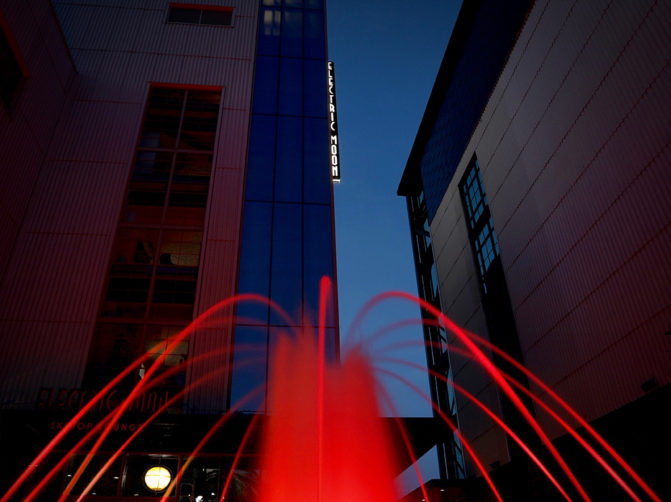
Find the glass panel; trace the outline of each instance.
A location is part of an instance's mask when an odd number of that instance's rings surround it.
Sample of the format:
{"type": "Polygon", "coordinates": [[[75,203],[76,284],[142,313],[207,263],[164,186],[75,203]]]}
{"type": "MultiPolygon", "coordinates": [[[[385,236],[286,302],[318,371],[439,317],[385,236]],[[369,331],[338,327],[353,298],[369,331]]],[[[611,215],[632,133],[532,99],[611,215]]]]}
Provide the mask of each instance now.
{"type": "Polygon", "coordinates": [[[277,144],[277,154],[275,176],[275,201],[301,202],[302,184],[302,167],[303,163],[302,154],[303,147],[302,142],[303,133],[302,128],[303,122],[300,117],[287,117],[279,116],[278,121],[277,144]]]}
{"type": "Polygon", "coordinates": [[[282,56],[303,57],[303,45],[302,41],[303,35],[303,15],[301,11],[293,11],[283,10],[283,17],[281,39],[282,37],[281,52],[282,56]]]}
{"type": "Polygon", "coordinates": [[[178,154],[176,158],[175,169],[170,191],[169,202],[166,218],[166,224],[202,226],[204,219],[208,193],[212,159],[212,154],[178,154]]]}
{"type": "MultiPolygon", "coordinates": [[[[159,267],[154,288],[153,302],[160,303],[180,304],[193,305],[195,298],[196,289],[197,269],[188,269],[175,273],[165,267],[159,267]]],[[[155,312],[152,318],[159,318],[163,315],[155,312]]]]}
{"type": "Polygon", "coordinates": [[[325,43],[324,14],[321,10],[312,12],[308,11],[304,13],[305,18],[304,37],[304,57],[309,58],[316,58],[321,60],[322,67],[326,66],[325,65],[326,54],[325,43]]]}
{"type": "MultiPolygon", "coordinates": [[[[267,384],[270,396],[273,392],[272,387],[274,383],[274,377],[276,374],[276,361],[278,353],[278,347],[281,341],[285,342],[293,337],[294,333],[287,328],[269,327],[268,354],[268,380],[267,384]]],[[[267,413],[273,413],[275,406],[274,402],[270,401],[266,403],[267,413]]]]}
{"type": "MultiPolygon", "coordinates": [[[[116,496],[120,484],[119,480],[121,476],[121,457],[118,457],[106,470],[88,494],[99,496],[116,496]]],[[[86,473],[95,473],[99,472],[109,459],[109,455],[95,455],[90,461],[87,468],[86,473]]],[[[66,472],[68,481],[73,477],[79,467],[85,459],[85,455],[78,455],[71,456],[66,472]]],[[[83,489],[87,486],[90,481],[93,474],[89,475],[85,474],[79,478],[71,493],[74,494],[82,494],[83,489]]]]}
{"type": "Polygon", "coordinates": [[[201,11],[199,9],[171,7],[169,13],[168,22],[184,23],[195,24],[199,24],[200,14],[201,11]]]}
{"type": "Polygon", "coordinates": [[[175,169],[172,183],[190,183],[207,184],[211,173],[212,158],[212,154],[178,154],[176,158],[175,169]]]}
{"type": "Polygon", "coordinates": [[[255,115],[252,119],[245,192],[246,199],[271,201],[273,196],[273,181],[274,175],[276,118],[267,116],[255,115]]]}
{"type": "MultiPolygon", "coordinates": [[[[304,230],[304,301],[306,318],[311,319],[310,323],[316,326],[318,322],[319,297],[320,293],[319,286],[321,277],[325,275],[333,279],[333,260],[331,207],[324,205],[303,205],[305,232],[304,230]]],[[[335,326],[335,305],[331,294],[327,310],[327,326],[335,326]]]]}
{"type": "Polygon", "coordinates": [[[279,114],[288,115],[301,115],[303,111],[302,93],[303,79],[302,74],[303,70],[302,65],[302,60],[290,58],[280,58],[279,114]]]}
{"type": "Polygon", "coordinates": [[[330,169],[328,153],[328,127],[326,119],[319,119],[305,118],[304,123],[304,179],[303,196],[305,202],[310,202],[330,204],[331,198],[331,186],[330,169]]]}
{"type": "MultiPolygon", "coordinates": [[[[271,55],[279,55],[281,24],[282,15],[280,9],[262,9],[260,17],[260,24],[257,49],[258,54],[271,55]]],[[[279,5],[279,0],[277,0],[277,4],[279,5]]]]}
{"type": "Polygon", "coordinates": [[[168,182],[173,154],[168,152],[144,151],[138,151],[135,161],[135,164],[132,175],[132,180],[138,182],[142,181],[147,182],[168,182]]]}
{"type": "Polygon", "coordinates": [[[239,411],[245,410],[252,411],[263,411],[263,401],[265,397],[266,366],[267,348],[267,327],[236,326],[234,338],[234,357],[232,374],[231,401],[231,407],[240,404],[239,411]],[[264,390],[254,398],[250,398],[242,404],[241,400],[247,398],[249,394],[260,387],[264,390]]]}
{"type": "MultiPolygon", "coordinates": [[[[106,298],[107,302],[128,303],[142,303],[146,302],[149,289],[151,274],[151,267],[125,265],[122,270],[117,269],[112,271],[108,286],[106,298]]],[[[142,306],[128,306],[132,311],[127,313],[122,305],[118,305],[119,309],[114,315],[124,317],[128,315],[135,317],[138,313],[138,309],[142,306]]],[[[107,316],[113,313],[105,311],[107,316]]]]}
{"type": "Polygon", "coordinates": [[[181,267],[198,267],[202,240],[202,232],[196,231],[165,231],[163,235],[160,251],[160,256],[159,263],[162,265],[175,265],[181,267]]]}
{"type": "MultiPolygon", "coordinates": [[[[220,498],[220,494],[219,479],[225,480],[229,471],[222,471],[219,457],[203,457],[193,459],[188,466],[181,478],[180,485],[180,499],[185,502],[198,500],[200,502],[219,502],[220,498]]],[[[226,500],[229,501],[229,493],[227,493],[226,500]]]]}
{"type": "MultiPolygon", "coordinates": [[[[155,353],[157,357],[164,353],[166,349],[172,342],[174,337],[178,336],[185,327],[180,326],[148,325],[144,349],[148,351],[155,349],[155,353]]],[[[184,361],[188,353],[189,339],[188,335],[174,346],[165,358],[163,362],[163,366],[170,367],[176,366],[184,361]]]]}
{"type": "MultiPolygon", "coordinates": [[[[274,204],[274,211],[271,286],[271,299],[286,311],[289,316],[298,324],[301,320],[302,284],[301,204],[274,204]]],[[[270,319],[271,324],[284,325],[288,322],[271,310],[270,319]]]]}
{"type": "MultiPolygon", "coordinates": [[[[145,353],[153,349],[155,353],[148,362],[144,364],[146,368],[152,365],[155,360],[165,352],[167,348],[172,342],[171,338],[179,334],[184,328],[184,326],[147,325],[146,334],[144,347],[145,353]]],[[[163,359],[161,367],[165,370],[176,367],[185,361],[188,353],[189,340],[188,336],[179,342],[163,359]]],[[[158,385],[165,387],[183,388],[186,381],[186,368],[181,369],[183,370],[171,374],[158,385]]]]}
{"type": "Polygon", "coordinates": [[[147,300],[158,238],[158,231],[146,229],[136,229],[122,228],[118,233],[113,251],[111,269],[103,315],[109,317],[140,317],[144,315],[145,304],[147,300]]]}
{"type": "Polygon", "coordinates": [[[232,19],[233,11],[221,10],[217,9],[217,10],[204,9],[202,13],[201,24],[206,25],[213,25],[232,26],[232,19]]]}
{"type": "Polygon", "coordinates": [[[148,151],[138,151],[128,193],[127,203],[124,213],[124,221],[130,223],[161,223],[164,203],[173,155],[173,153],[148,151]]]}
{"type": "Polygon", "coordinates": [[[278,71],[279,59],[275,57],[257,56],[256,71],[254,88],[253,113],[259,113],[274,114],[277,109],[277,97],[278,71]]]}
{"type": "Polygon", "coordinates": [[[321,9],[323,6],[323,0],[304,0],[304,4],[305,8],[316,9],[321,9]]]}
{"type": "MultiPolygon", "coordinates": [[[[150,305],[148,317],[149,320],[161,322],[187,322],[193,320],[193,299],[189,302],[181,303],[175,303],[169,302],[161,303],[157,302],[150,305]]],[[[174,290],[169,289],[175,285],[160,283],[161,290],[160,293],[163,298],[173,300],[169,295],[175,294],[174,290]]],[[[193,283],[195,289],[195,277],[193,283]]],[[[189,295],[193,298],[194,294],[189,295]]]]}
{"type": "Polygon", "coordinates": [[[176,139],[185,91],[180,89],[173,89],[158,87],[153,87],[150,92],[147,110],[139,146],[153,148],[157,147],[166,148],[173,148],[176,143],[176,139]]]}
{"type": "Polygon", "coordinates": [[[325,355],[327,361],[335,362],[337,357],[338,349],[339,342],[337,338],[336,329],[334,328],[326,328],[325,333],[325,355]]]}
{"type": "MultiPolygon", "coordinates": [[[[99,323],[95,330],[92,345],[89,352],[89,356],[85,378],[86,385],[94,388],[106,384],[125,369],[134,361],[143,354],[142,333],[142,324],[133,324],[99,323]]],[[[127,388],[133,387],[140,377],[138,372],[132,372],[116,387],[127,388]]]]}
{"type": "MultiPolygon", "coordinates": [[[[242,293],[256,293],[266,298],[269,294],[270,256],[270,243],[272,223],[272,203],[246,202],[244,208],[244,213],[241,250],[240,255],[239,280],[238,291],[242,293]]],[[[268,307],[257,303],[243,302],[238,304],[237,309],[238,322],[245,323],[257,322],[266,324],[268,312],[268,307]]]]}
{"type": "Polygon", "coordinates": [[[326,87],[326,67],[323,61],[319,60],[304,60],[304,115],[309,116],[322,117],[326,117],[327,112],[326,87]]]}
{"type": "Polygon", "coordinates": [[[214,147],[219,105],[221,92],[190,90],[188,92],[179,144],[179,148],[189,149],[208,150],[212,150],[214,147]]]}
{"type": "Polygon", "coordinates": [[[186,304],[192,305],[195,300],[196,286],[202,238],[202,232],[192,231],[164,231],[159,254],[159,261],[154,288],[153,301],[159,303],[186,304]]]}
{"type": "Polygon", "coordinates": [[[303,1],[304,0],[284,0],[284,6],[287,7],[294,7],[298,8],[302,7],[303,1]]]}
{"type": "MultiPolygon", "coordinates": [[[[156,250],[156,243],[158,239],[158,230],[135,228],[121,228],[116,238],[112,256],[113,260],[112,267],[112,272],[121,272],[128,269],[127,265],[150,265],[154,263],[154,258],[156,250]]],[[[130,268],[130,270],[137,270],[137,268],[130,268]]],[[[152,267],[143,267],[150,270],[152,267]]]]}

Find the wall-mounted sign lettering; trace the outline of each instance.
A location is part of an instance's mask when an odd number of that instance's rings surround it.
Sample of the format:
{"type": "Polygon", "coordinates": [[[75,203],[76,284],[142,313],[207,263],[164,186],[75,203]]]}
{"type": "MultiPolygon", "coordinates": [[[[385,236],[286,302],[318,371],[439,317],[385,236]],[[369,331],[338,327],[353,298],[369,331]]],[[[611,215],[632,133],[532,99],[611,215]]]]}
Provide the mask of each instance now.
{"type": "Polygon", "coordinates": [[[331,175],[333,182],[340,182],[340,171],[339,148],[337,120],[336,103],[335,86],[334,63],[328,60],[327,70],[328,68],[328,103],[329,125],[329,141],[330,157],[331,175]]]}
{"type": "MultiPolygon", "coordinates": [[[[67,388],[51,388],[43,387],[39,389],[36,405],[36,410],[72,412],[76,412],[80,410],[97,395],[97,391],[89,389],[67,388]]],[[[128,412],[143,413],[153,413],[171,398],[170,391],[159,388],[142,393],[127,409],[128,412]]],[[[119,405],[128,395],[128,389],[111,388],[102,399],[98,401],[91,411],[103,412],[108,413],[116,409],[119,405]]]]}

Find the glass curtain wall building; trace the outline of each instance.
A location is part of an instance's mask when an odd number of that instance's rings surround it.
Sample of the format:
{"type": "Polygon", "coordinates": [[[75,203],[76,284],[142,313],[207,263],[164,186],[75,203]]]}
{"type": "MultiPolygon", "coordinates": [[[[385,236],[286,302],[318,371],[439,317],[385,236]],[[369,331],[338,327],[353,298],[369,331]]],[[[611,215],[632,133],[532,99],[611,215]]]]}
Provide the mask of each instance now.
{"type": "MultiPolygon", "coordinates": [[[[238,306],[235,333],[235,347],[259,346],[261,351],[235,350],[230,398],[233,403],[264,382],[268,373],[267,363],[278,337],[287,336],[292,328],[316,331],[320,280],[322,276],[335,277],[331,179],[329,170],[324,168],[324,152],[328,150],[327,100],[324,95],[327,65],[323,0],[284,0],[263,0],[260,13],[246,185],[245,189],[238,289],[239,293],[256,293],[268,298],[285,310],[294,322],[290,323],[267,306],[245,304],[238,306]]],[[[331,296],[327,319],[327,349],[331,357],[336,356],[339,341],[336,333],[335,296],[331,296]]],[[[262,410],[263,394],[247,407],[262,410]]]]}

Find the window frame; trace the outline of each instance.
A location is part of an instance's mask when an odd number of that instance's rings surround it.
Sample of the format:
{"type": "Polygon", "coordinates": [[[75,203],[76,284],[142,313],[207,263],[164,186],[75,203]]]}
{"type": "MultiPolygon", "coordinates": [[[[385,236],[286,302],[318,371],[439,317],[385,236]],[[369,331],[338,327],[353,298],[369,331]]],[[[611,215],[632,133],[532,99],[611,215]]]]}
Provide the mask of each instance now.
{"type": "Polygon", "coordinates": [[[169,2],[166,20],[166,24],[188,25],[218,27],[228,27],[230,28],[234,26],[234,14],[235,8],[232,6],[224,6],[204,4],[177,2],[169,2]],[[199,12],[198,22],[178,21],[171,21],[170,19],[173,9],[190,10],[195,10],[199,12]],[[207,11],[212,12],[225,12],[230,13],[230,24],[206,23],[203,22],[203,13],[207,11]]]}
{"type": "Polygon", "coordinates": [[[466,227],[480,286],[484,295],[488,294],[488,286],[487,281],[488,273],[496,259],[500,257],[500,251],[484,186],[477,157],[474,153],[458,185],[458,189],[462,205],[464,219],[466,227]]]}

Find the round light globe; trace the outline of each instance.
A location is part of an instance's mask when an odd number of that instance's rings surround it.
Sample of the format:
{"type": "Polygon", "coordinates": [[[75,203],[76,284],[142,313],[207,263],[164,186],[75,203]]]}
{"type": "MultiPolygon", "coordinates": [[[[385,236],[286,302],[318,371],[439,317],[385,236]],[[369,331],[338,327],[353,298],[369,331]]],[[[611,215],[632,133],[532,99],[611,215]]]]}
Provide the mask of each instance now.
{"type": "Polygon", "coordinates": [[[172,478],[171,472],[166,468],[162,466],[155,466],[148,468],[144,475],[144,481],[146,486],[151,490],[157,492],[164,490],[169,484],[172,478]]]}

